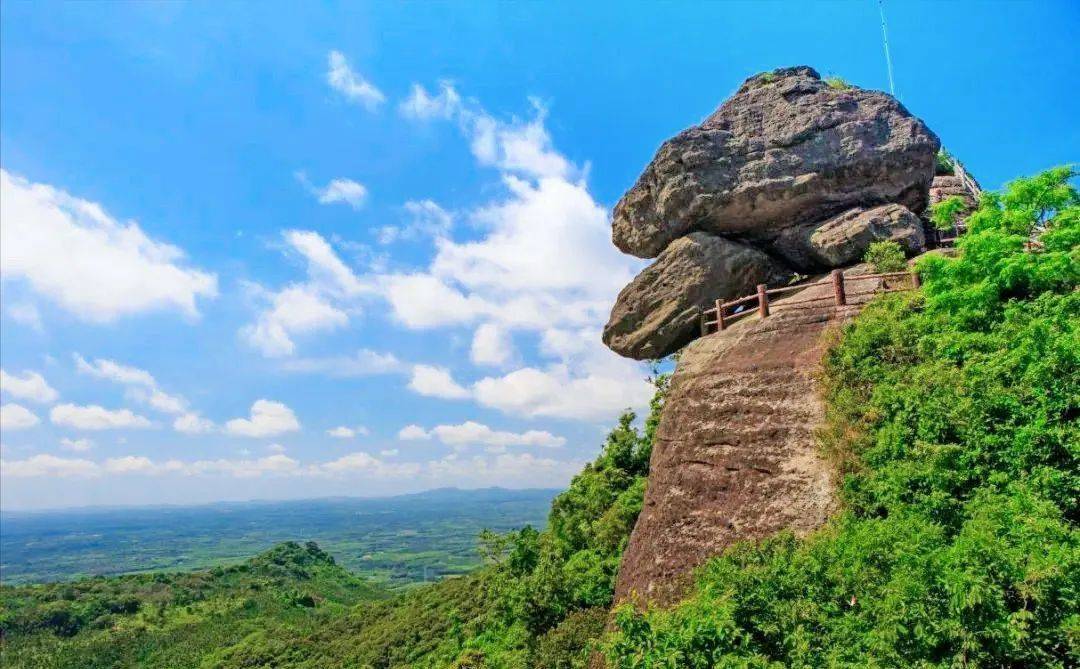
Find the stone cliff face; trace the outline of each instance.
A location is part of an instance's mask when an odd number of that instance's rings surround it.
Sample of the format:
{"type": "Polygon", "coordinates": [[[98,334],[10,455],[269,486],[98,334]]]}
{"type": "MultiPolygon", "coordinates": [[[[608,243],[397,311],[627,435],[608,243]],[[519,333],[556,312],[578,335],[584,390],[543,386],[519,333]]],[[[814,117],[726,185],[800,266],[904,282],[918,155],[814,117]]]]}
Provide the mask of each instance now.
{"type": "Polygon", "coordinates": [[[831,300],[832,286],[817,286],[773,303],[770,318],[747,317],[724,331],[696,340],[682,351],[654,443],[645,502],[620,566],[615,600],[671,604],[686,590],[692,570],[737,540],[766,537],[786,528],[801,534],[820,526],[837,507],[830,466],[819,457],[813,432],[824,412],[814,382],[824,347],[824,333],[857,313],[868,296],[852,294],[847,306],[837,307],[831,300]],[[822,302],[786,307],[788,302],[823,296],[822,302]]]}
{"type": "Polygon", "coordinates": [[[825,410],[814,386],[827,331],[854,315],[868,298],[866,280],[843,307],[836,304],[830,285],[811,287],[773,302],[771,317],[743,316],[727,329],[701,338],[699,314],[714,302],[752,294],[757,283],[777,285],[797,273],[812,273],[857,263],[873,240],[894,239],[912,256],[925,249],[924,223],[919,216],[927,206],[940,141],[923,123],[887,94],[826,84],[812,68],[796,66],[752,77],[708,119],[667,141],[614,210],[613,242],[627,253],[657,259],[619,294],[602,340],[615,352],[634,359],[657,358],[682,350],[654,444],[645,502],[621,564],[615,599],[670,604],[683,592],[693,569],[737,540],[765,537],[786,528],[802,533],[820,526],[837,507],[829,466],[819,457],[814,432],[825,410]]]}

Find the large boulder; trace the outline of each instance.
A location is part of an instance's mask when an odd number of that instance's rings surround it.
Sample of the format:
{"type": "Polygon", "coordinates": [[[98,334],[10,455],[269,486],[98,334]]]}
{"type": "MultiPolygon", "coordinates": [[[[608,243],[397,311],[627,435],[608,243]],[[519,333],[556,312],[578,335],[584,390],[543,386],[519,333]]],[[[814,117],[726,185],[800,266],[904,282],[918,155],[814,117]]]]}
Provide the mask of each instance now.
{"type": "Polygon", "coordinates": [[[602,336],[604,343],[620,355],[637,359],[657,359],[673,353],[696,337],[700,331],[700,313],[717,299],[727,300],[752,293],[758,283],[775,283],[788,279],[793,272],[768,255],[748,245],[703,232],[693,232],[672,242],[657,259],[620,292],[602,336]]]}
{"type": "Polygon", "coordinates": [[[747,79],[737,93],[701,124],[684,131],[664,143],[636,183],[614,207],[613,240],[619,249],[639,257],[655,257],[672,241],[696,229],[756,241],[772,241],[783,228],[825,219],[853,207],[899,202],[917,214],[925,208],[939,143],[937,136],[893,98],[885,93],[832,85],[822,80],[816,71],[806,66],[776,70],[747,79]]]}
{"type": "Polygon", "coordinates": [[[898,242],[910,256],[925,250],[926,240],[921,219],[907,208],[896,203],[870,208],[857,207],[824,221],[786,229],[781,233],[774,246],[775,251],[800,269],[809,271],[847,265],[860,261],[871,243],[886,240],[898,242]]]}

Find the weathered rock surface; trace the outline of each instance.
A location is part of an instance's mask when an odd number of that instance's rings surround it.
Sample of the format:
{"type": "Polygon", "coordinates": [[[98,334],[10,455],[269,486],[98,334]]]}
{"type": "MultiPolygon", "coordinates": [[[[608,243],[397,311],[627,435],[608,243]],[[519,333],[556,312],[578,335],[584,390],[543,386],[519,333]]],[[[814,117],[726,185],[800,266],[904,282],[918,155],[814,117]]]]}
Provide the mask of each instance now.
{"type": "Polygon", "coordinates": [[[830,466],[819,455],[814,432],[824,413],[815,380],[825,345],[824,333],[857,313],[873,288],[874,281],[864,281],[858,288],[851,286],[847,306],[838,306],[830,299],[786,307],[785,303],[815,297],[832,297],[832,286],[817,286],[776,301],[769,319],[749,315],[722,332],[699,339],[683,349],[655,438],[644,504],[621,562],[616,588],[616,602],[630,601],[664,606],[676,602],[690,584],[693,570],[737,540],[764,538],[786,528],[802,534],[821,526],[837,507],[830,466]]]}
{"type": "Polygon", "coordinates": [[[977,204],[970,191],[964,186],[962,181],[959,177],[950,175],[934,176],[928,192],[929,204],[933,205],[938,203],[953,196],[960,196],[973,210],[977,204]]]}
{"type": "Polygon", "coordinates": [[[694,232],[671,243],[657,259],[620,292],[602,336],[604,344],[621,355],[637,359],[661,358],[678,350],[700,333],[700,311],[718,299],[729,299],[753,292],[757,284],[781,282],[791,276],[791,271],[764,253],[748,245],[702,232],[694,232]]]}
{"type": "Polygon", "coordinates": [[[917,214],[925,208],[939,140],[925,125],[888,94],[854,88],[832,88],[810,67],[793,67],[752,77],[708,119],[665,142],[639,179],[614,208],[613,241],[622,251],[641,257],[655,257],[673,240],[697,229],[748,240],[771,240],[783,228],[824,219],[856,206],[901,203],[917,214]]]}
{"type": "Polygon", "coordinates": [[[872,208],[857,207],[820,223],[814,223],[784,230],[774,244],[775,251],[801,270],[810,270],[848,265],[859,261],[870,244],[876,241],[888,240],[898,242],[911,256],[923,250],[926,242],[922,220],[907,208],[898,204],[888,204],[872,208]]]}

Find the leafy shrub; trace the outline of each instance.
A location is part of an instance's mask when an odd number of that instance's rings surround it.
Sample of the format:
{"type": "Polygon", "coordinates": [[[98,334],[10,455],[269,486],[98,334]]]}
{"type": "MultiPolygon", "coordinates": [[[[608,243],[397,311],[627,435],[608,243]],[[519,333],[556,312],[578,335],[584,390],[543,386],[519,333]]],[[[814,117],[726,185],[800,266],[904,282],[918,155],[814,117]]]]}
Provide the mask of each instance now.
{"type": "Polygon", "coordinates": [[[931,221],[937,230],[946,231],[953,230],[958,223],[961,216],[968,212],[970,208],[967,202],[961,196],[951,196],[931,206],[931,221]]]}
{"type": "Polygon", "coordinates": [[[870,244],[863,258],[863,262],[870,264],[877,273],[901,272],[907,267],[905,252],[898,242],[887,240],[882,240],[870,244]]]}
{"type": "Polygon", "coordinates": [[[829,76],[824,79],[825,83],[831,88],[837,90],[846,90],[852,88],[852,85],[842,78],[838,76],[829,76]]]}
{"type": "Polygon", "coordinates": [[[955,160],[949,152],[942,148],[936,153],[935,168],[935,176],[950,176],[955,174],[955,160]]]}
{"type": "Polygon", "coordinates": [[[1080,199],[1070,182],[1072,170],[1061,168],[1011,183],[1002,194],[989,194],[970,218],[956,258],[928,255],[918,263],[925,282],[923,292],[889,296],[868,306],[825,357],[825,386],[829,418],[828,447],[842,463],[844,512],[805,541],[787,535],[734,547],[702,569],[695,593],[672,611],[639,614],[623,608],[606,649],[613,667],[818,666],[855,667],[1072,667],[1080,663],[1080,449],[1080,199]]]}

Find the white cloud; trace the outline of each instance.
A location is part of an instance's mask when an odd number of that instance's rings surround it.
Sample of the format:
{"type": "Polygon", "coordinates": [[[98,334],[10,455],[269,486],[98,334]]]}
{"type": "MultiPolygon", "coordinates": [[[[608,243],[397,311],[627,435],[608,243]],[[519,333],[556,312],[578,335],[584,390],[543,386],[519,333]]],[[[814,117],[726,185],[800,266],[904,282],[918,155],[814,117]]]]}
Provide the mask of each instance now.
{"type": "Polygon", "coordinates": [[[408,201],[403,206],[403,210],[409,219],[405,224],[398,226],[387,225],[378,229],[377,236],[379,243],[384,245],[400,241],[410,241],[423,238],[442,238],[449,234],[453,225],[453,216],[447,211],[430,199],[415,201],[408,201]]]}
{"type": "Polygon", "coordinates": [[[342,439],[349,439],[353,438],[359,434],[367,434],[367,429],[362,427],[357,428],[353,428],[346,426],[340,426],[327,430],[326,434],[332,437],[342,439]]]}
{"type": "Polygon", "coordinates": [[[500,366],[509,362],[514,355],[514,350],[512,341],[505,329],[494,323],[485,323],[477,328],[474,334],[470,352],[471,360],[476,364],[500,366]]]}
{"type": "Polygon", "coordinates": [[[315,232],[298,230],[287,230],[282,234],[286,243],[305,258],[308,264],[308,273],[310,281],[319,291],[343,297],[351,297],[375,290],[359,279],[338,256],[331,246],[322,236],[315,232]]]}
{"type": "Polygon", "coordinates": [[[399,439],[438,439],[441,443],[456,448],[475,445],[494,447],[523,446],[528,447],[562,447],[565,443],[565,438],[554,435],[546,431],[531,430],[521,433],[494,430],[488,426],[474,421],[468,421],[455,425],[438,425],[427,431],[415,425],[408,426],[399,432],[399,439]]]}
{"type": "Polygon", "coordinates": [[[156,476],[169,475],[195,477],[222,476],[249,478],[268,476],[355,478],[362,480],[403,480],[419,486],[452,484],[467,487],[499,485],[513,487],[556,487],[565,485],[584,463],[579,461],[561,461],[528,453],[462,458],[456,452],[441,459],[424,462],[387,462],[384,458],[397,456],[397,449],[386,449],[378,457],[362,452],[354,452],[329,461],[304,465],[280,452],[261,458],[200,460],[187,463],[174,459],[158,463],[145,456],[130,455],[106,459],[102,462],[41,454],[22,460],[0,460],[0,471],[4,478],[52,477],[57,478],[87,478],[103,476],[156,476]]]}
{"type": "Polygon", "coordinates": [[[392,354],[373,351],[369,349],[360,349],[354,355],[323,358],[303,358],[286,360],[281,367],[288,371],[302,373],[318,373],[336,377],[354,377],[384,374],[404,371],[407,366],[392,354]]]}
{"type": "Polygon", "coordinates": [[[187,434],[203,434],[214,431],[216,427],[212,421],[203,417],[196,413],[190,412],[177,417],[173,422],[173,426],[176,431],[187,434]]]}
{"type": "Polygon", "coordinates": [[[633,278],[644,263],[620,254],[611,243],[607,209],[593,198],[583,177],[588,172],[558,152],[545,125],[546,109],[535,101],[532,119],[502,121],[458,95],[456,110],[449,114],[463,132],[478,163],[499,169],[506,194],[466,215],[481,236],[458,240],[445,236],[436,240],[436,254],[426,270],[383,274],[377,281],[397,321],[411,329],[442,328],[478,324],[470,351],[473,363],[507,366],[516,356],[511,344],[515,330],[540,334],[539,354],[545,361],[502,375],[485,378],[471,386],[470,395],[483,405],[513,414],[590,420],[609,419],[626,407],[644,407],[651,394],[642,365],[618,358],[600,343],[599,332],[620,289],[633,278]]]}
{"type": "Polygon", "coordinates": [[[45,184],[35,184],[0,169],[0,273],[4,278],[23,279],[36,291],[82,319],[94,322],[109,322],[119,317],[158,310],[175,309],[190,317],[198,316],[197,297],[211,298],[217,295],[217,276],[182,265],[184,253],[176,247],[151,239],[134,221],[123,225],[110,217],[99,204],[77,198],[45,184]]]}
{"type": "Polygon", "coordinates": [[[13,321],[39,332],[43,331],[43,323],[38,309],[34,304],[26,302],[13,304],[7,308],[7,313],[13,321]]]}
{"type": "Polygon", "coordinates": [[[286,451],[285,447],[279,444],[271,444],[266,447],[269,452],[274,453],[283,453],[286,451]]]}
{"type": "Polygon", "coordinates": [[[367,474],[373,477],[388,478],[414,477],[422,471],[422,465],[418,463],[388,463],[376,457],[364,452],[355,452],[343,456],[339,458],[310,468],[311,473],[338,476],[346,475],[367,474]]]}
{"type": "Polygon", "coordinates": [[[233,460],[224,459],[212,460],[201,460],[184,466],[183,472],[192,475],[229,475],[239,478],[252,478],[267,475],[282,475],[296,473],[300,467],[300,462],[283,454],[275,454],[257,459],[233,460]]]}
{"type": "Polygon", "coordinates": [[[243,327],[240,332],[241,339],[268,357],[280,357],[295,354],[295,336],[332,330],[347,325],[349,321],[348,311],[358,310],[354,299],[375,289],[358,278],[338,256],[328,242],[320,234],[310,231],[288,230],[283,233],[283,238],[288,247],[302,256],[306,260],[308,278],[306,282],[290,285],[276,293],[255,286],[252,291],[268,305],[257,318],[256,322],[243,327]]]}
{"type": "Polygon", "coordinates": [[[187,401],[183,397],[172,395],[161,390],[152,374],[142,369],[122,364],[112,360],[98,358],[89,362],[79,355],[73,354],[77,371],[102,379],[118,383],[127,387],[127,396],[131,399],[161,412],[175,415],[188,413],[187,401]]]}
{"type": "Polygon", "coordinates": [[[93,446],[93,442],[91,440],[83,438],[77,439],[67,438],[65,437],[60,439],[60,446],[65,450],[76,452],[85,452],[91,450],[93,446]]]}
{"type": "Polygon", "coordinates": [[[447,369],[440,367],[418,364],[413,367],[411,379],[408,388],[421,395],[446,399],[463,399],[469,397],[469,391],[455,381],[447,369]]]}
{"type": "Polygon", "coordinates": [[[6,393],[15,398],[41,403],[52,403],[59,397],[59,393],[49,385],[41,374],[31,371],[27,371],[21,376],[11,374],[0,368],[0,391],[6,393]]]}
{"type": "Polygon", "coordinates": [[[449,120],[457,116],[462,109],[462,99],[450,82],[440,82],[439,92],[433,95],[429,93],[422,85],[414,83],[411,88],[410,94],[399,106],[399,111],[403,116],[420,120],[440,119],[449,120]]]}
{"type": "Polygon", "coordinates": [[[314,186],[308,179],[304,172],[296,172],[295,175],[298,181],[310,192],[315,196],[320,204],[347,204],[353,209],[359,211],[365,203],[368,195],[368,190],[363,184],[348,178],[334,178],[324,187],[314,186]]]}
{"type": "Polygon", "coordinates": [[[380,451],[380,456],[385,457],[396,457],[399,453],[399,449],[385,449],[380,451]]]}
{"type": "Polygon", "coordinates": [[[0,430],[20,430],[29,428],[37,425],[40,421],[37,415],[21,405],[12,403],[0,405],[0,430]]]}
{"type": "Polygon", "coordinates": [[[0,465],[0,471],[5,477],[22,478],[38,477],[83,478],[95,476],[100,472],[97,464],[88,460],[63,458],[47,454],[39,454],[23,460],[11,461],[3,461],[0,465]]]}
{"type": "Polygon", "coordinates": [[[422,427],[414,424],[410,424],[402,428],[398,433],[398,440],[425,440],[430,439],[431,435],[422,427]]]}
{"type": "Polygon", "coordinates": [[[261,314],[256,322],[242,328],[240,333],[243,340],[267,357],[276,357],[292,355],[296,347],[293,337],[300,334],[307,334],[336,329],[349,323],[347,313],[332,305],[308,286],[294,285],[270,296],[270,306],[261,314]]]}
{"type": "Polygon", "coordinates": [[[143,456],[129,456],[106,459],[104,466],[105,471],[109,473],[125,474],[130,473],[149,473],[154,472],[157,468],[153,462],[148,458],[143,456]]]}
{"type": "Polygon", "coordinates": [[[238,418],[228,421],[225,425],[226,431],[230,434],[249,437],[267,437],[300,430],[300,424],[292,410],[283,403],[264,399],[260,399],[252,404],[250,418],[238,418]]]}
{"type": "Polygon", "coordinates": [[[50,420],[57,425],[62,425],[82,430],[128,429],[152,427],[152,423],[145,417],[138,415],[127,409],[109,410],[97,405],[90,405],[82,406],[71,404],[61,404],[52,408],[50,412],[50,420]]]}
{"type": "Polygon", "coordinates": [[[328,70],[326,76],[328,84],[335,90],[342,94],[347,100],[360,104],[370,111],[377,109],[385,100],[384,94],[377,88],[353,70],[350,66],[346,58],[341,52],[335,50],[328,53],[328,70]]]}
{"type": "Polygon", "coordinates": [[[96,359],[91,363],[77,354],[73,355],[78,371],[92,376],[126,385],[138,385],[150,388],[156,387],[156,381],[150,373],[141,369],[125,365],[106,359],[96,359]]]}
{"type": "Polygon", "coordinates": [[[529,367],[516,370],[500,377],[487,377],[474,384],[473,391],[479,404],[509,413],[535,417],[540,416],[586,420],[600,420],[613,418],[624,409],[645,406],[653,391],[636,365],[624,364],[620,362],[609,369],[573,375],[565,366],[558,365],[546,370],[529,367]]]}

